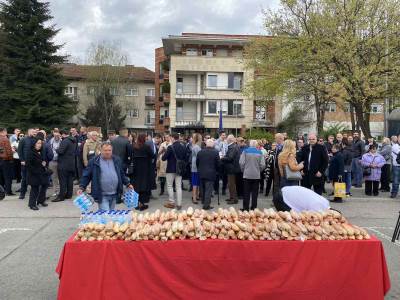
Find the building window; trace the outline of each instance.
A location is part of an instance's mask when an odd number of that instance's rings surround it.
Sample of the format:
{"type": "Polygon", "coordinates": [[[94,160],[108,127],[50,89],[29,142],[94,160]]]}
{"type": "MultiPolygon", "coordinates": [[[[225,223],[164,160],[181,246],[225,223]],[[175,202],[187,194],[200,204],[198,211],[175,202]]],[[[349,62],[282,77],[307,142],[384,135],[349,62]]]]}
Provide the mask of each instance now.
{"type": "Polygon", "coordinates": [[[266,111],[265,106],[256,106],[256,112],[255,116],[256,120],[265,120],[266,118],[266,111]]]}
{"type": "Polygon", "coordinates": [[[126,91],[126,96],[138,96],[138,88],[134,87],[130,88],[127,88],[126,91]]]}
{"type": "Polygon", "coordinates": [[[207,103],[207,114],[218,114],[221,110],[223,115],[232,116],[237,116],[242,115],[242,105],[243,101],[241,100],[208,100],[207,103]]]}
{"type": "Polygon", "coordinates": [[[217,75],[208,75],[208,87],[217,88],[217,75]]]}
{"type": "Polygon", "coordinates": [[[65,95],[76,101],[78,100],[78,89],[77,87],[67,86],[65,89],[65,95]]]}
{"type": "Polygon", "coordinates": [[[132,110],[128,110],[127,113],[127,117],[130,118],[138,118],[139,116],[139,110],[137,109],[130,109],[132,110]]]}
{"type": "Polygon", "coordinates": [[[154,97],[155,95],[155,89],[153,88],[147,88],[146,91],[146,96],[150,96],[154,97]]]}
{"type": "Polygon", "coordinates": [[[147,111],[146,117],[145,120],[145,124],[148,125],[154,125],[155,123],[155,111],[153,110],[151,111],[147,111]]]}
{"type": "Polygon", "coordinates": [[[228,89],[239,90],[241,89],[242,77],[242,73],[228,73],[228,89]]]}
{"type": "Polygon", "coordinates": [[[65,90],[65,95],[76,95],[77,93],[77,87],[67,86],[65,90]]]}
{"type": "Polygon", "coordinates": [[[207,113],[210,114],[217,114],[217,101],[211,100],[209,101],[207,101],[207,113]]]}
{"type": "Polygon", "coordinates": [[[228,110],[227,115],[231,116],[235,116],[242,115],[242,101],[240,100],[228,100],[228,110]]]}
{"type": "Polygon", "coordinates": [[[211,49],[203,49],[201,52],[201,54],[202,56],[213,57],[213,50],[211,49]]]}
{"type": "Polygon", "coordinates": [[[198,53],[197,49],[193,48],[190,48],[186,49],[186,56],[197,56],[198,54],[198,53]]]}
{"type": "Polygon", "coordinates": [[[383,112],[383,105],[381,104],[372,104],[371,107],[371,114],[378,114],[383,112]]]}
{"type": "Polygon", "coordinates": [[[326,104],[325,108],[325,112],[336,112],[336,103],[330,103],[326,104]]]}
{"type": "Polygon", "coordinates": [[[109,89],[110,95],[115,96],[119,95],[118,94],[118,88],[116,87],[110,87],[110,91],[109,89]]]}

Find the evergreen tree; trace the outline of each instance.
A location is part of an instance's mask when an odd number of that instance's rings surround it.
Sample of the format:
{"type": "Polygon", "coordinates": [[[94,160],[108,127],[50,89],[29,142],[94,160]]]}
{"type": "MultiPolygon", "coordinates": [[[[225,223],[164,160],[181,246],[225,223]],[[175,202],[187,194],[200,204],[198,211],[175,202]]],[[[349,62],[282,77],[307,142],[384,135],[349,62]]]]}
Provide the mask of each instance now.
{"type": "Polygon", "coordinates": [[[1,107],[0,124],[10,127],[19,127],[26,128],[30,126],[37,126],[43,128],[49,128],[66,125],[75,112],[74,101],[63,94],[67,83],[61,74],[58,65],[65,62],[65,57],[55,54],[63,46],[54,44],[53,39],[59,31],[52,26],[44,26],[52,19],[49,8],[49,3],[40,2],[36,0],[9,0],[0,4],[0,19],[2,46],[0,50],[0,65],[2,69],[0,77],[0,99],[1,107]]]}
{"type": "Polygon", "coordinates": [[[122,114],[122,109],[120,105],[116,103],[114,96],[110,95],[109,89],[103,89],[96,95],[94,103],[90,104],[84,115],[81,119],[82,123],[86,126],[98,126],[102,128],[103,136],[106,137],[108,130],[118,130],[124,127],[124,121],[126,116],[122,114]]]}

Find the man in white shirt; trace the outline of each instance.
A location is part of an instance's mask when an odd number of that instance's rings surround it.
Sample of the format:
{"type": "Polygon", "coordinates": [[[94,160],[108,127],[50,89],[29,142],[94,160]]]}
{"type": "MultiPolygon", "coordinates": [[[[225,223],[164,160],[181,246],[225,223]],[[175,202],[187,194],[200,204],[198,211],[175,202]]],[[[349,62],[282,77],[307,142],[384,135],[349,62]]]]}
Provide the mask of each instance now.
{"type": "Polygon", "coordinates": [[[400,151],[400,145],[396,143],[392,143],[392,168],[393,180],[391,194],[390,198],[396,198],[397,194],[398,194],[400,178],[400,166],[397,162],[397,157],[400,151]]]}
{"type": "Polygon", "coordinates": [[[297,212],[308,211],[324,211],[330,208],[328,200],[311,190],[301,186],[287,186],[282,188],[282,193],[275,193],[273,198],[273,202],[275,206],[278,211],[288,211],[293,210],[297,212]]]}

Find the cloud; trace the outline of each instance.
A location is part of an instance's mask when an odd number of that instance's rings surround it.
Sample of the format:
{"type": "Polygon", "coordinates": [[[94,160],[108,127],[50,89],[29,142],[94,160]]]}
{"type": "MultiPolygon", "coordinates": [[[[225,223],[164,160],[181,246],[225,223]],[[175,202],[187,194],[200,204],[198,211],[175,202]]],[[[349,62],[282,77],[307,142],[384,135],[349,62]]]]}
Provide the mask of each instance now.
{"type": "Polygon", "coordinates": [[[61,30],[56,38],[56,42],[65,45],[61,52],[70,55],[74,61],[85,62],[87,50],[90,43],[104,40],[120,42],[124,51],[128,53],[129,63],[154,70],[154,49],[161,46],[161,38],[173,34],[184,32],[219,33],[236,34],[263,34],[263,17],[261,11],[266,8],[277,8],[279,0],[193,0],[76,0],[50,0],[50,8],[54,19],[52,20],[61,30]]]}

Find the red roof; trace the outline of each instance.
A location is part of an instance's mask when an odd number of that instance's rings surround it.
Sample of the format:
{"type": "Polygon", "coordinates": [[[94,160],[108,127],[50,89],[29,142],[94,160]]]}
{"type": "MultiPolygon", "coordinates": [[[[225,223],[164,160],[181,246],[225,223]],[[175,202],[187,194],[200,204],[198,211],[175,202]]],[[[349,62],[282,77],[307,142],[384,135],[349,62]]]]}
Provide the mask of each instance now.
{"type": "MultiPolygon", "coordinates": [[[[124,78],[122,79],[128,80],[148,82],[154,82],[155,76],[154,72],[144,67],[137,67],[129,65],[124,66],[114,66],[111,68],[117,68],[121,69],[124,78]]],[[[91,71],[95,70],[95,68],[99,68],[100,66],[87,65],[67,64],[60,65],[61,69],[61,74],[70,79],[88,79],[91,71]]]]}
{"type": "Polygon", "coordinates": [[[246,38],[262,37],[266,37],[262,35],[246,35],[228,34],[223,34],[197,33],[183,33],[180,35],[187,37],[201,37],[220,38],[229,38],[233,39],[238,38],[243,38],[248,39],[246,38]]]}

